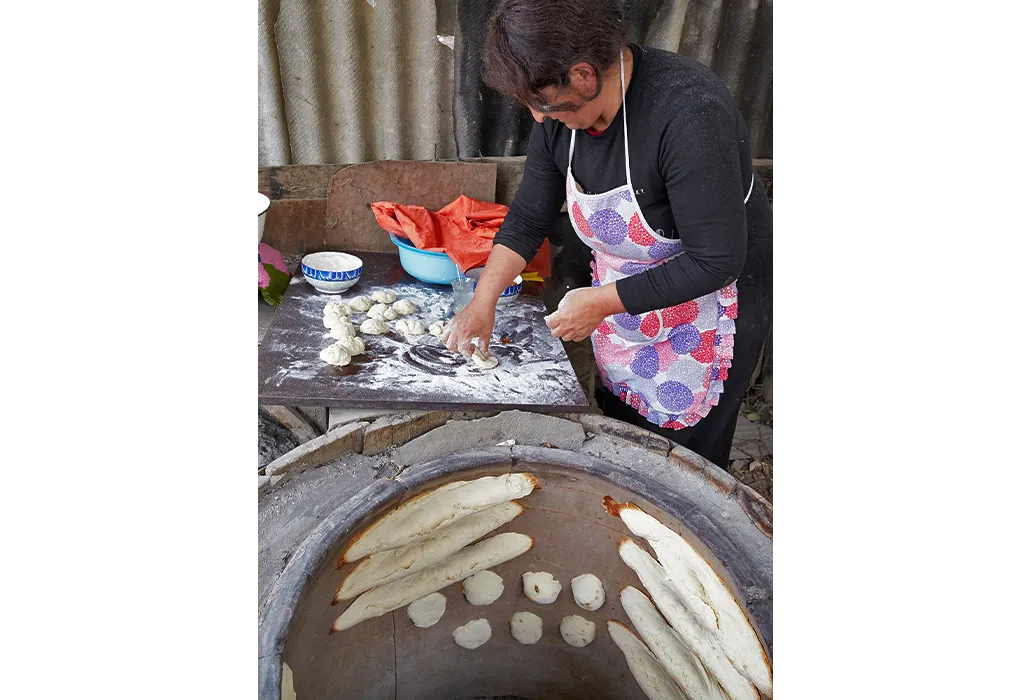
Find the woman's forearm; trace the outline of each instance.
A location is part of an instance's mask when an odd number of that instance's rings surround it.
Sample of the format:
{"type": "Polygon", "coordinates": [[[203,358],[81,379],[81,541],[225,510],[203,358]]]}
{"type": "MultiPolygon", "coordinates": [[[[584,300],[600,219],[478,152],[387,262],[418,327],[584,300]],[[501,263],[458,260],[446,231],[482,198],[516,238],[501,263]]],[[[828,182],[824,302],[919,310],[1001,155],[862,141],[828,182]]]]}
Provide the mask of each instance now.
{"type": "Polygon", "coordinates": [[[605,317],[625,312],[626,308],[619,294],[615,283],[609,283],[595,288],[595,292],[598,306],[605,317]]]}
{"type": "Polygon", "coordinates": [[[474,301],[481,303],[495,304],[506,287],[512,284],[516,276],[520,274],[526,265],[526,260],[519,254],[503,245],[499,244],[493,246],[484,269],[476,286],[474,294],[474,301]]]}

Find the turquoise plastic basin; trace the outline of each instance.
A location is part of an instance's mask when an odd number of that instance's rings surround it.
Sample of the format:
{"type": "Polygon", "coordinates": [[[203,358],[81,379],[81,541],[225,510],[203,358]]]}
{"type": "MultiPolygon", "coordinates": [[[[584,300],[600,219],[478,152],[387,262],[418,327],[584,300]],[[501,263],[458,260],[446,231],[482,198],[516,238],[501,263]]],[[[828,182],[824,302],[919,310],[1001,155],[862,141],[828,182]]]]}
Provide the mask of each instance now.
{"type": "Polygon", "coordinates": [[[408,274],[424,282],[435,284],[448,285],[454,279],[459,277],[457,266],[446,254],[418,249],[405,239],[400,238],[391,233],[389,238],[398,248],[401,265],[408,274]]]}

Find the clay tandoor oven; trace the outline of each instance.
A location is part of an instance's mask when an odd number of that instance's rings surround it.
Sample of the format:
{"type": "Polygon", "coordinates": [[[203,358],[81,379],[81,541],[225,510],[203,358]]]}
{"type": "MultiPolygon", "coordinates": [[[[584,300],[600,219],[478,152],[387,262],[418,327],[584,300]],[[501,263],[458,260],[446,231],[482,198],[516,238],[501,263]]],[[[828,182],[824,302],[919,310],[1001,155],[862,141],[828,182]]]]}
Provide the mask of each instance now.
{"type": "MultiPolygon", "coordinates": [[[[263,491],[260,499],[274,499],[278,526],[295,528],[299,543],[263,593],[259,623],[260,699],[277,700],[281,695],[283,662],[291,669],[296,698],[351,698],[365,700],[449,700],[479,698],[646,700],[605,625],[614,618],[633,628],[618,598],[621,588],[642,584],[618,554],[617,544],[631,534],[625,524],[602,507],[604,497],[634,502],[692,544],[727,583],[772,660],[772,568],[771,505],[698,456],[678,448],[664,455],[646,432],[638,445],[597,433],[576,450],[523,446],[478,449],[407,467],[391,478],[362,477],[356,466],[344,480],[320,477],[321,483],[288,478],[263,491]],[[505,591],[492,605],[472,606],[462,594],[460,582],[439,590],[448,600],[440,622],[426,629],[415,628],[404,607],[330,635],[330,627],[348,604],[331,605],[341,580],[356,564],[337,569],[337,560],[350,541],[372,522],[416,495],[449,482],[524,471],[537,477],[541,487],[520,500],[526,512],[492,533],[521,532],[535,539],[532,550],[490,569],[503,578],[505,591]],[[553,605],[536,604],[523,595],[521,574],[528,571],[550,571],[564,587],[553,605]],[[599,610],[590,613],[574,604],[570,579],[589,572],[602,580],[607,600],[599,610]],[[596,641],[581,649],[568,645],[558,632],[562,617],[578,614],[597,624],[596,641]],[[525,609],[543,618],[543,637],[534,645],[520,645],[510,634],[509,617],[525,609]],[[493,631],[488,642],[475,650],[460,648],[451,637],[455,628],[477,618],[487,618],[493,631]],[[323,503],[337,496],[334,509],[301,525],[288,525],[312,514],[305,502],[316,497],[323,503]]],[[[347,457],[334,463],[345,472],[347,457]]]]}

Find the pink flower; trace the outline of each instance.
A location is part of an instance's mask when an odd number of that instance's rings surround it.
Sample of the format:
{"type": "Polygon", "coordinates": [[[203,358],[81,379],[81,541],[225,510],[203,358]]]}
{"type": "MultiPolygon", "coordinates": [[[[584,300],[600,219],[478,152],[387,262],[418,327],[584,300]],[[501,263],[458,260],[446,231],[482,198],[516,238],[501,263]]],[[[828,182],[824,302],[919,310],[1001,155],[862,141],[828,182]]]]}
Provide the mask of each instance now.
{"type": "Polygon", "coordinates": [[[280,253],[265,243],[259,243],[259,256],[262,263],[270,264],[277,269],[285,274],[290,274],[284,260],[280,253]]]}

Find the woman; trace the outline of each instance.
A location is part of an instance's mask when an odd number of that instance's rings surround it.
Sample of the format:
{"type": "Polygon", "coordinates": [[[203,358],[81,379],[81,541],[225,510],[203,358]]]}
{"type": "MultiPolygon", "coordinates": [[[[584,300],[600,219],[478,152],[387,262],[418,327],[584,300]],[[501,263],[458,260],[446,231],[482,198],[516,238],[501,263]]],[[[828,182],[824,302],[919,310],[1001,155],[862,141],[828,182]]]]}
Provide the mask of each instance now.
{"type": "Polygon", "coordinates": [[[570,291],[547,321],[553,335],[572,342],[590,337],[602,385],[597,400],[606,414],[661,434],[726,468],[740,403],[745,395],[771,321],[771,262],[772,216],[764,185],[754,172],[745,122],[720,78],[698,62],[673,53],[627,44],[618,0],[501,0],[487,30],[484,73],[487,84],[527,105],[537,122],[531,135],[523,179],[494,245],[471,304],[453,319],[444,340],[452,350],[467,353],[474,339],[490,339],[498,296],[534,255],[555,224],[565,202],[578,237],[592,249],[592,287],[570,291]]]}

